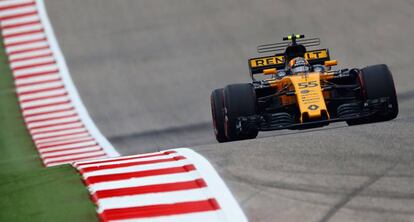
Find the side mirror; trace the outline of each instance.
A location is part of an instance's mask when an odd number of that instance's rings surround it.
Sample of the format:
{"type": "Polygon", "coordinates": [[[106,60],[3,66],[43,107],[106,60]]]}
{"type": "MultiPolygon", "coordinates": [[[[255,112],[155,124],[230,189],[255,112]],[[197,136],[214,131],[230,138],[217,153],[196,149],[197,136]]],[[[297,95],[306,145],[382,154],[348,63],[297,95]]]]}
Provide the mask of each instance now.
{"type": "Polygon", "coordinates": [[[329,61],[325,61],[324,64],[326,67],[336,66],[338,64],[337,60],[327,60],[329,61]]]}

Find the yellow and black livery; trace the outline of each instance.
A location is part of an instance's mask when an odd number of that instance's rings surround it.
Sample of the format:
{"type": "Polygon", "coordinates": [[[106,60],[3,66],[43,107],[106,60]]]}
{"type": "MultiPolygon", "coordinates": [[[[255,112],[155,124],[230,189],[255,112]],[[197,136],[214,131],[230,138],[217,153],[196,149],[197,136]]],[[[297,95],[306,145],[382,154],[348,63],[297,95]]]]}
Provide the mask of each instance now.
{"type": "Polygon", "coordinates": [[[258,46],[258,53],[269,53],[269,55],[249,59],[250,74],[252,79],[252,83],[231,84],[213,91],[211,97],[211,106],[215,136],[219,142],[223,142],[255,138],[259,131],[263,131],[287,129],[304,129],[325,126],[332,122],[345,121],[350,125],[369,123],[394,119],[398,114],[398,103],[392,75],[387,66],[383,64],[361,68],[343,69],[332,71],[331,67],[337,65],[337,60],[331,60],[328,49],[313,49],[308,51],[307,48],[320,45],[320,38],[305,39],[305,35],[298,35],[294,34],[283,38],[283,42],[258,46]],[[309,68],[302,72],[293,72],[289,67],[289,61],[299,57],[305,59],[309,68]],[[256,75],[265,76],[264,80],[257,80],[256,75]]]}

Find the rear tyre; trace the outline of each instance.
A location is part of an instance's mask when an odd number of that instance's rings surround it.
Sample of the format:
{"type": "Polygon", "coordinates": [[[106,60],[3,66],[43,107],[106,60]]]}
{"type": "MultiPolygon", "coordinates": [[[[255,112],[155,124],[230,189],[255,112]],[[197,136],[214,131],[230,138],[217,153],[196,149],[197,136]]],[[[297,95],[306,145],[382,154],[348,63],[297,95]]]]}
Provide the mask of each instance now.
{"type": "Polygon", "coordinates": [[[238,118],[241,117],[251,116],[256,114],[257,107],[256,102],[256,94],[253,85],[247,83],[245,84],[235,84],[229,85],[224,88],[224,96],[225,118],[225,133],[228,140],[232,141],[257,138],[258,133],[258,129],[240,129],[238,118]]]}
{"type": "Polygon", "coordinates": [[[392,75],[387,65],[381,64],[367,67],[361,70],[358,77],[365,100],[370,100],[382,98],[388,98],[388,108],[382,111],[377,112],[376,114],[367,118],[357,119],[358,120],[347,121],[348,125],[354,125],[361,124],[378,122],[391,120],[397,117],[399,109],[398,108],[398,104],[396,92],[392,75]]]}
{"type": "Polygon", "coordinates": [[[224,104],[223,91],[225,91],[221,88],[222,89],[215,89],[212,93],[210,98],[211,100],[211,110],[213,122],[213,126],[215,135],[217,141],[221,143],[226,142],[228,141],[226,135],[225,136],[224,123],[224,104]]]}

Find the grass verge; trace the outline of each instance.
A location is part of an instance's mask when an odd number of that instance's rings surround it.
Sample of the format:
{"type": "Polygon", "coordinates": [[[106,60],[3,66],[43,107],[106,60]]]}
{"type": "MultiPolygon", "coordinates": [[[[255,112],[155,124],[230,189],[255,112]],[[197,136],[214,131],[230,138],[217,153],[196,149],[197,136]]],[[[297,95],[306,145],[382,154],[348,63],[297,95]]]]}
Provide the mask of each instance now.
{"type": "Polygon", "coordinates": [[[4,50],[3,40],[0,37],[0,156],[0,221],[97,221],[95,209],[89,198],[89,194],[82,183],[80,176],[72,166],[67,165],[49,168],[44,168],[34,145],[23,121],[16,97],[12,74],[4,50]]]}

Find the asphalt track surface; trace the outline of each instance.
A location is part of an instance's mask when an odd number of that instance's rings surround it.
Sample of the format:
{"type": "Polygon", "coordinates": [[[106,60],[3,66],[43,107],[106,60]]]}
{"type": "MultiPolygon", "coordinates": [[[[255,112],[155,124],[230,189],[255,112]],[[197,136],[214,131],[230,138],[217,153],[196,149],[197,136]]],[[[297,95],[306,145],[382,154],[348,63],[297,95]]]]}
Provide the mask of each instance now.
{"type": "Polygon", "coordinates": [[[113,1],[91,0],[46,0],[47,8],[76,85],[89,111],[100,129],[123,154],[133,154],[180,146],[192,146],[211,161],[229,186],[251,221],[414,221],[414,74],[413,67],[414,37],[414,2],[409,0],[350,0],[346,1],[318,0],[307,1],[241,0],[121,0],[113,1]],[[223,144],[216,144],[211,131],[209,100],[211,90],[231,83],[248,81],[247,58],[257,55],[254,48],[259,44],[279,41],[281,36],[293,32],[321,38],[324,47],[329,47],[333,58],[338,59],[341,67],[358,67],[387,62],[393,72],[400,103],[400,114],[396,120],[382,123],[350,127],[340,123],[323,128],[304,131],[284,131],[262,134],[260,139],[223,144]]]}

